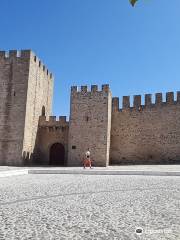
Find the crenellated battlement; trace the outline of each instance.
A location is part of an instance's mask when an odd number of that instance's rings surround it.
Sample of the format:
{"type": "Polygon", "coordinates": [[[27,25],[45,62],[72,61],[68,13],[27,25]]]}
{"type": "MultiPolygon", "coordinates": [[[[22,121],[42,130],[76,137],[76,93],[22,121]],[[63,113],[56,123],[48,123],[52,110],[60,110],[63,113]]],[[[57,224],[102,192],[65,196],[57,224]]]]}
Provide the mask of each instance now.
{"type": "Polygon", "coordinates": [[[101,86],[101,90],[98,86],[99,85],[91,85],[91,86],[89,89],[87,85],[78,87],[79,86],[72,86],[71,88],[71,92],[72,94],[77,93],[83,93],[81,94],[88,93],[93,93],[100,92],[104,92],[108,93],[110,91],[109,84],[104,84],[101,86]]]}
{"type": "Polygon", "coordinates": [[[31,55],[32,51],[30,50],[20,50],[22,51],[14,50],[10,50],[8,51],[0,51],[0,56],[1,60],[2,58],[9,59],[16,58],[20,59],[19,58],[23,59],[27,58],[25,59],[29,59],[31,55]]]}
{"type": "Polygon", "coordinates": [[[49,118],[48,118],[45,116],[40,116],[39,119],[39,127],[59,127],[64,126],[62,127],[67,127],[69,126],[69,122],[66,120],[66,116],[59,116],[58,120],[56,117],[57,116],[49,116],[49,118]]]}
{"type": "Polygon", "coordinates": [[[45,74],[51,79],[53,78],[53,75],[43,63],[32,51],[32,60],[36,65],[37,63],[37,65],[41,70],[45,74]]]}
{"type": "Polygon", "coordinates": [[[144,97],[144,105],[142,102],[142,96],[140,95],[134,95],[133,98],[133,106],[131,106],[130,100],[130,96],[123,96],[122,99],[122,108],[119,107],[119,98],[117,97],[112,98],[112,110],[113,112],[125,110],[130,110],[137,109],[138,111],[143,109],[144,108],[149,107],[164,106],[176,104],[180,104],[180,91],[179,91],[177,92],[176,92],[176,96],[175,93],[174,92],[167,92],[165,101],[163,101],[163,94],[161,93],[155,93],[154,96],[155,100],[154,104],[152,101],[153,95],[151,94],[145,94],[144,97]],[[176,101],[175,99],[175,95],[176,97],[176,101]]]}
{"type": "Polygon", "coordinates": [[[21,51],[15,50],[11,50],[7,51],[0,51],[0,61],[1,59],[8,60],[25,60],[30,59],[39,66],[39,67],[49,78],[53,78],[53,76],[52,74],[42,62],[35,54],[33,51],[29,50],[19,50],[21,51]]]}

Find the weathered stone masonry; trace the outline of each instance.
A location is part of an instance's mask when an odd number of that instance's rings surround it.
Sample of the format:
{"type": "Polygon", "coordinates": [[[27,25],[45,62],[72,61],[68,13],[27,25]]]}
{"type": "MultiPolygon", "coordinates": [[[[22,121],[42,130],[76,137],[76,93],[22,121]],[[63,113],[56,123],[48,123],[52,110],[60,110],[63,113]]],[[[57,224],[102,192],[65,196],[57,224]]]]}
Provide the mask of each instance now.
{"type": "Polygon", "coordinates": [[[0,165],[16,165],[31,164],[32,156],[34,149],[38,126],[38,120],[44,105],[47,116],[51,115],[53,84],[53,79],[52,75],[31,50],[24,50],[20,52],[13,50],[8,53],[4,51],[0,51],[0,165]]]}
{"type": "Polygon", "coordinates": [[[151,98],[151,94],[145,94],[145,105],[141,105],[141,95],[134,96],[134,103],[133,107],[130,107],[129,97],[123,97],[123,108],[119,109],[119,98],[113,98],[113,102],[111,136],[110,160],[111,164],[128,164],[126,163],[135,164],[140,163],[144,164],[153,163],[180,163],[180,92],[177,93],[177,101],[174,100],[174,92],[166,93],[166,102],[162,102],[162,94],[158,92],[155,96],[155,102],[153,105],[151,98]]]}
{"type": "Polygon", "coordinates": [[[101,166],[105,166],[109,165],[109,151],[110,145],[111,111],[112,99],[110,90],[108,85],[103,85],[101,91],[99,91],[97,85],[92,86],[90,91],[88,91],[87,86],[82,86],[80,91],[77,90],[77,87],[72,87],[71,92],[70,122],[69,123],[69,133],[68,156],[68,165],[74,165],[78,166],[83,163],[81,163],[87,148],[90,148],[92,155],[92,159],[96,160],[96,165],[101,166]]]}
{"type": "Polygon", "coordinates": [[[119,98],[113,98],[108,84],[102,86],[100,90],[96,84],[89,89],[85,86],[81,86],[79,90],[75,85],[71,88],[70,111],[69,121],[67,121],[65,116],[60,116],[58,120],[52,113],[53,76],[31,50],[24,50],[20,52],[13,50],[7,55],[4,51],[0,51],[0,165],[18,165],[33,164],[44,165],[63,164],[69,166],[81,166],[85,151],[90,148],[92,158],[95,162],[95,166],[106,166],[110,164],[151,164],[180,163],[180,92],[177,92],[177,96],[175,99],[172,92],[166,94],[166,101],[163,102],[162,93],[155,93],[155,103],[152,103],[152,98],[151,94],[145,94],[145,105],[142,104],[140,95],[134,96],[134,102],[132,108],[130,105],[130,96],[123,97],[122,109],[119,108],[119,98]]]}
{"type": "Polygon", "coordinates": [[[56,143],[62,143],[65,149],[65,165],[67,165],[68,144],[68,140],[69,124],[66,120],[66,116],[60,116],[57,120],[55,116],[50,116],[48,120],[45,116],[41,116],[39,119],[39,126],[37,136],[36,146],[35,153],[35,163],[41,165],[41,164],[45,165],[49,165],[49,161],[50,149],[52,145],[56,143]]]}

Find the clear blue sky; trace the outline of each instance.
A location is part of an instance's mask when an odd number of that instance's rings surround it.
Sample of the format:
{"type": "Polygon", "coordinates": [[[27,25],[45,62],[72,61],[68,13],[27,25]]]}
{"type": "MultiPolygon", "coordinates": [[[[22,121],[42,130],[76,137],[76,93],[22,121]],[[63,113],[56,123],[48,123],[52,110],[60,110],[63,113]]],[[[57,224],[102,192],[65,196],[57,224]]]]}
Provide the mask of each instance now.
{"type": "Polygon", "coordinates": [[[71,85],[85,85],[109,83],[114,96],[118,96],[149,93],[172,91],[180,90],[180,0],[139,0],[135,8],[132,8],[128,0],[16,0],[1,0],[0,7],[0,28],[1,32],[0,39],[0,47],[2,50],[17,49],[32,49],[43,61],[55,75],[53,115],[69,115],[69,97],[71,85]]]}

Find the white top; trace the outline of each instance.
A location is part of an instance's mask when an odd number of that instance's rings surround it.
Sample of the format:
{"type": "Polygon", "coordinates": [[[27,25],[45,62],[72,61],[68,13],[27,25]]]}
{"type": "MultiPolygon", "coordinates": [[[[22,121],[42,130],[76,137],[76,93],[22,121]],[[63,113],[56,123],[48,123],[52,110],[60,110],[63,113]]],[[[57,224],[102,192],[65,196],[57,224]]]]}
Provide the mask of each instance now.
{"type": "Polygon", "coordinates": [[[86,157],[90,156],[90,151],[88,151],[85,153],[86,157]]]}

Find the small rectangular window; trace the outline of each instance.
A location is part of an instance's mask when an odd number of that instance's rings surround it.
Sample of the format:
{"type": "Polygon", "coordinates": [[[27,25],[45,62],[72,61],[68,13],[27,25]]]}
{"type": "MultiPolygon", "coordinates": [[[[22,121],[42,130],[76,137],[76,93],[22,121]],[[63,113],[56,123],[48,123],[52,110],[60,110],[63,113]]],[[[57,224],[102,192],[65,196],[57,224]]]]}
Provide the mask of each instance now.
{"type": "Polygon", "coordinates": [[[75,147],[73,144],[72,149],[76,149],[76,145],[75,147]]]}

